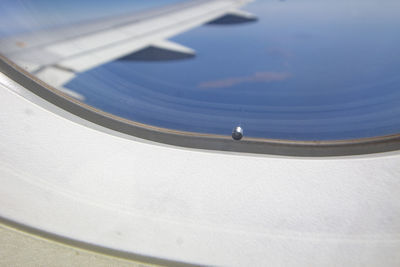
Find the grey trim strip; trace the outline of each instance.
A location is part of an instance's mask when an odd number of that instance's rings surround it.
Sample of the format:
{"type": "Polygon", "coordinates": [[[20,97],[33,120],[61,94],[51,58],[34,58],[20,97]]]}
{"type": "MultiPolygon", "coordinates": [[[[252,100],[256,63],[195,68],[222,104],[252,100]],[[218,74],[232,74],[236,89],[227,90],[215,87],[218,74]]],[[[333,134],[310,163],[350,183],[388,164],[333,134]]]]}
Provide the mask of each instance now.
{"type": "Polygon", "coordinates": [[[126,134],[148,140],[166,144],[190,148],[223,151],[292,156],[311,157],[343,156],[367,154],[400,150],[400,134],[372,138],[338,141],[298,141],[248,138],[244,138],[240,141],[233,141],[230,136],[212,135],[179,131],[151,126],[121,118],[94,108],[68,96],[37,79],[27,72],[13,63],[0,54],[0,71],[13,80],[28,90],[51,103],[77,116],[104,127],[126,134]]]}
{"type": "Polygon", "coordinates": [[[99,246],[84,242],[68,238],[47,232],[22,224],[13,221],[0,216],[0,223],[8,227],[16,229],[29,234],[37,236],[59,243],[73,247],[105,255],[106,256],[116,257],[122,259],[131,260],[139,263],[152,265],[182,267],[196,267],[201,265],[190,264],[181,262],[150,257],[138,254],[130,253],[99,246]]]}

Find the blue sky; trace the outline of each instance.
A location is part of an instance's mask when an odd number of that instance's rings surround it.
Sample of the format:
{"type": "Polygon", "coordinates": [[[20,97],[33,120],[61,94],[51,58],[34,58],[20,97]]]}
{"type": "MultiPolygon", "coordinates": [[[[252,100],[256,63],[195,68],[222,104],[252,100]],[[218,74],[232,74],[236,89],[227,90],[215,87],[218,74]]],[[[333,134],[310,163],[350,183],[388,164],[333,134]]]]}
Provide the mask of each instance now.
{"type": "MultiPolygon", "coordinates": [[[[197,131],[205,133],[229,134],[235,125],[242,124],[247,136],[297,140],[335,140],[386,135],[400,132],[400,38],[398,27],[400,19],[397,13],[400,8],[400,1],[357,0],[321,1],[306,0],[290,1],[260,0],[244,8],[261,18],[257,23],[233,26],[202,26],[171,39],[196,50],[196,59],[168,62],[132,62],[120,61],[112,62],[82,74],[66,86],[86,96],[87,103],[114,114],[133,120],[158,126],[188,131],[197,131]]],[[[178,1],[84,1],[83,5],[76,1],[26,1],[3,1],[1,5],[10,2],[6,9],[0,7],[1,13],[12,14],[20,22],[15,29],[2,25],[3,35],[11,34],[12,29],[17,32],[24,28],[49,27],[55,23],[63,24],[131,11],[138,11],[178,1]],[[26,15],[34,22],[24,26],[26,15]]]]}
{"type": "Polygon", "coordinates": [[[73,23],[81,21],[116,15],[131,12],[137,12],[148,9],[183,1],[185,0],[117,0],[113,1],[107,0],[85,0],[81,1],[73,0],[66,1],[58,0],[0,0],[0,16],[1,20],[0,29],[0,36],[12,34],[19,32],[29,31],[73,23]]]}

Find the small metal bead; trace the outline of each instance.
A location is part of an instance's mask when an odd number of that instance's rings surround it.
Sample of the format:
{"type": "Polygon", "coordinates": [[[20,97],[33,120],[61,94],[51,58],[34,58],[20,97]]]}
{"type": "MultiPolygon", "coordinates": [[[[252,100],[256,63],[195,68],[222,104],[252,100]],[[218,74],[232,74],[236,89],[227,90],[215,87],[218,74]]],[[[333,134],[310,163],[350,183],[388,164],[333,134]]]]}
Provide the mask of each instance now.
{"type": "Polygon", "coordinates": [[[243,137],[243,129],[239,126],[238,126],[234,128],[232,133],[232,137],[233,139],[238,141],[242,139],[243,137]]]}

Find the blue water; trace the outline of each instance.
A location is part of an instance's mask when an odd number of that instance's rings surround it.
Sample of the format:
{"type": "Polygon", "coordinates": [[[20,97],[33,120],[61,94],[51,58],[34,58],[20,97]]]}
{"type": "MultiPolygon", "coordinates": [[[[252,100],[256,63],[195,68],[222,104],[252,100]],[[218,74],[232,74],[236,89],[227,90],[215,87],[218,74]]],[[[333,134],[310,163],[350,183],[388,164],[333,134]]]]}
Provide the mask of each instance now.
{"type": "MultiPolygon", "coordinates": [[[[230,135],[233,127],[239,124],[244,127],[245,136],[297,140],[339,140],[395,134],[400,132],[400,15],[400,1],[380,0],[328,0],[324,1],[308,0],[285,1],[259,0],[243,8],[258,16],[259,22],[244,25],[228,26],[203,26],[175,37],[171,40],[197,50],[197,56],[193,59],[165,62],[137,62],[115,61],[82,74],[65,86],[85,96],[88,104],[119,116],[147,124],[179,130],[230,135]]],[[[153,7],[139,4],[147,1],[136,1],[135,6],[143,9],[153,7]]],[[[159,1],[154,6],[165,4],[169,1],[159,1]]]]}

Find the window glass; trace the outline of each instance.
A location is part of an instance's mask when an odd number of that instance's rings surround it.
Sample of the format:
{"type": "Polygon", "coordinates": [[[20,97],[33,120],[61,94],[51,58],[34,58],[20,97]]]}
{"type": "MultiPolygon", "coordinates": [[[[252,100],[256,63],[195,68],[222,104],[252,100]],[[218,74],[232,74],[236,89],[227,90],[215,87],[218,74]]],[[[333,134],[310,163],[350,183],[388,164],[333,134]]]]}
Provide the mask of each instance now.
{"type": "MultiPolygon", "coordinates": [[[[396,134],[400,132],[400,30],[400,1],[383,0],[271,1],[260,0],[249,3],[237,9],[251,13],[258,18],[237,23],[238,16],[224,17],[225,23],[213,19],[212,23],[188,28],[166,38],[160,33],[138,50],[113,60],[106,61],[78,72],[67,64],[58,64],[59,55],[90,44],[90,42],[70,43],[67,50],[63,43],[75,37],[74,32],[91,35],[93,30],[101,31],[132,22],[132,18],[138,17],[137,24],[152,20],[142,28],[135,28],[132,48],[143,41],[145,35],[153,30],[166,31],[156,20],[170,11],[168,7],[208,1],[130,1],[126,0],[106,1],[60,1],[34,0],[14,1],[8,0],[0,2],[0,52],[46,82],[53,72],[62,75],[73,71],[73,76],[65,78],[65,83],[56,86],[91,106],[124,118],[158,127],[184,131],[213,134],[230,135],[234,127],[241,126],[248,137],[295,140],[345,140],[396,134]],[[15,49],[34,49],[55,38],[57,42],[42,54],[18,54],[15,49]],[[48,65],[54,67],[49,75],[39,76],[48,65]],[[39,68],[35,61],[38,56],[44,63],[39,68]],[[66,30],[64,40],[58,35],[66,30]],[[25,42],[27,34],[33,45],[25,42]]],[[[104,36],[96,40],[96,47],[107,46],[110,39],[104,36]]],[[[197,19],[197,13],[186,17],[188,25],[197,19]]],[[[104,54],[96,54],[87,58],[100,57],[104,54]]]]}

